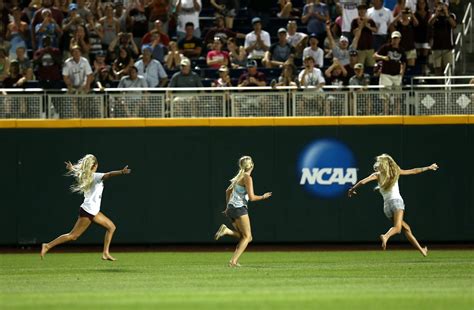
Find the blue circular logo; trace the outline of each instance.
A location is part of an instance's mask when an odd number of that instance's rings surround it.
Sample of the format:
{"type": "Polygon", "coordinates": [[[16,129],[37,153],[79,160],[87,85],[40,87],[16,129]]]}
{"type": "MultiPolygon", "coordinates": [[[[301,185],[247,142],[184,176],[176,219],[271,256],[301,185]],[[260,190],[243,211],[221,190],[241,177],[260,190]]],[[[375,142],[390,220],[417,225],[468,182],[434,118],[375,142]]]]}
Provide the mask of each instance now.
{"type": "Polygon", "coordinates": [[[357,182],[357,171],[355,159],[351,150],[343,143],[334,139],[322,139],[311,143],[301,152],[297,166],[300,185],[313,195],[324,198],[334,198],[346,193],[351,186],[357,182]]]}

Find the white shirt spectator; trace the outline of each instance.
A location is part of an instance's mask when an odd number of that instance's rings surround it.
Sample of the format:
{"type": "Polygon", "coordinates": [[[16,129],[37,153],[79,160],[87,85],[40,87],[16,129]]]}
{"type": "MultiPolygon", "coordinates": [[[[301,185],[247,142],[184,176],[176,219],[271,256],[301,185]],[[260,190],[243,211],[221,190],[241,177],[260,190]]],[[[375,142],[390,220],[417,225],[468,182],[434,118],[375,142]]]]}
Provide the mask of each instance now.
{"type": "Polygon", "coordinates": [[[300,41],[308,36],[307,34],[300,32],[295,32],[293,35],[287,34],[287,41],[291,46],[296,47],[296,46],[300,41]]]}
{"type": "MultiPolygon", "coordinates": [[[[194,6],[193,0],[181,0],[181,10],[178,14],[177,27],[177,31],[180,32],[185,32],[185,27],[186,23],[190,22],[194,24],[194,29],[199,29],[199,17],[200,11],[195,11],[194,6]]],[[[196,0],[196,1],[202,9],[202,5],[201,0],[196,0]]]]}
{"type": "Polygon", "coordinates": [[[309,47],[306,47],[303,51],[303,58],[302,56],[303,61],[306,57],[306,56],[310,56],[314,59],[315,65],[316,66],[320,68],[322,68],[324,64],[324,51],[320,48],[318,46],[317,50],[313,50],[310,45],[309,47]]]}
{"type": "MultiPolygon", "coordinates": [[[[306,74],[304,83],[301,83],[301,85],[302,86],[317,86],[322,83],[326,83],[321,70],[317,68],[313,68],[313,71],[306,74]]],[[[301,82],[306,69],[304,69],[299,73],[298,78],[298,80],[301,82]]]]}
{"type": "Polygon", "coordinates": [[[129,77],[131,76],[123,76],[120,81],[118,85],[118,88],[146,88],[149,86],[148,85],[144,77],[138,74],[137,79],[133,80],[129,77]]]}
{"type": "MultiPolygon", "coordinates": [[[[245,38],[244,48],[248,49],[247,48],[252,45],[257,41],[257,38],[254,30],[253,32],[248,33],[245,38]]],[[[260,59],[264,57],[265,51],[261,49],[255,49],[249,53],[248,58],[255,59],[260,59]]],[[[263,41],[264,45],[268,47],[268,49],[271,45],[271,42],[269,33],[263,30],[261,30],[260,35],[262,41],[263,41]]]]}
{"type": "Polygon", "coordinates": [[[341,5],[343,14],[342,15],[342,32],[350,32],[351,28],[351,23],[354,18],[358,17],[358,12],[357,7],[361,2],[361,0],[339,0],[339,4],[341,5]]]}
{"type": "Polygon", "coordinates": [[[367,10],[367,15],[374,21],[376,25],[378,30],[373,34],[380,35],[387,35],[388,27],[393,20],[393,16],[391,10],[385,7],[383,7],[378,10],[372,7],[367,10]]]}
{"type": "Polygon", "coordinates": [[[87,76],[92,75],[93,73],[92,69],[87,59],[81,56],[79,62],[77,62],[71,57],[65,61],[62,72],[62,76],[68,76],[71,82],[73,87],[77,88],[81,87],[85,85],[87,81],[87,76]]]}
{"type": "Polygon", "coordinates": [[[143,60],[140,60],[135,63],[135,66],[138,70],[138,74],[144,77],[147,83],[148,87],[156,87],[159,85],[160,79],[164,79],[168,77],[163,67],[160,62],[153,58],[145,67],[143,60]]]}

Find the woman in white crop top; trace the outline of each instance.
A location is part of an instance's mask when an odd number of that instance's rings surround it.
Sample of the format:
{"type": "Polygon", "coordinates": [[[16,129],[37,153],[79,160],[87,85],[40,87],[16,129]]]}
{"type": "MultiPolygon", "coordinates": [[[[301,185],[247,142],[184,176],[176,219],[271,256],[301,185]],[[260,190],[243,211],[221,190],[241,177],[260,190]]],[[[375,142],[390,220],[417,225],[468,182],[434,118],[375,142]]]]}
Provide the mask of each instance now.
{"type": "Polygon", "coordinates": [[[94,155],[89,154],[80,159],[74,166],[70,161],[66,162],[67,174],[75,177],[77,183],[70,187],[72,191],[84,194],[84,201],[80,207],[78,218],[71,232],[62,235],[50,242],[42,244],[41,257],[43,259],[46,253],[52,248],[60,244],[74,240],[80,237],[87,229],[92,222],[96,223],[106,229],[102,259],[114,261],[116,259],[109,254],[109,249],[113,234],[116,228],[113,222],[100,211],[100,207],[103,189],[103,182],[111,177],[130,173],[132,171],[127,166],[118,171],[113,171],[106,173],[97,173],[98,163],[94,155]]]}
{"type": "Polygon", "coordinates": [[[393,159],[393,158],[386,153],[376,157],[376,162],[374,165],[374,173],[362,180],[349,189],[348,196],[351,197],[356,194],[356,189],[360,186],[372,181],[377,181],[378,185],[375,189],[378,189],[383,197],[384,201],[384,212],[387,217],[393,221],[393,226],[384,234],[380,235],[380,239],[382,243],[382,247],[385,251],[387,242],[393,235],[403,232],[412,245],[420,251],[423,256],[427,256],[428,250],[426,246],[422,248],[413,234],[409,225],[403,220],[404,210],[404,202],[399,191],[398,180],[400,175],[407,175],[418,174],[430,170],[437,170],[438,167],[436,163],[426,167],[420,168],[415,168],[407,170],[401,169],[393,159]]]}
{"type": "Polygon", "coordinates": [[[239,159],[239,173],[231,180],[231,184],[226,191],[226,209],[223,213],[231,219],[234,230],[229,229],[226,225],[222,224],[215,235],[215,241],[223,236],[228,235],[240,240],[233,255],[229,263],[229,267],[240,267],[238,260],[241,255],[252,240],[250,221],[248,214],[247,207],[248,201],[257,201],[269,198],[273,194],[269,191],[261,196],[254,194],[253,181],[251,176],[254,166],[251,156],[244,156],[239,159]]]}

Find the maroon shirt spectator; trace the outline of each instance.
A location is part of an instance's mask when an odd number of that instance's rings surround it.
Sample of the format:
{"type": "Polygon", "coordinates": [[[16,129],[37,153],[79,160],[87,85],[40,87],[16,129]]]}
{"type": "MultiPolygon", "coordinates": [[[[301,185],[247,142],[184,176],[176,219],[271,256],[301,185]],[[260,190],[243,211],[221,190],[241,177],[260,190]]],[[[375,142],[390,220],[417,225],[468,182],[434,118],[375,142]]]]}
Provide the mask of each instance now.
{"type": "Polygon", "coordinates": [[[381,47],[377,53],[378,55],[383,56],[383,63],[381,71],[382,74],[392,75],[392,76],[400,74],[402,67],[406,61],[404,50],[398,45],[398,46],[393,42],[396,37],[394,32],[392,35],[392,42],[386,44],[381,47]]]}
{"type": "Polygon", "coordinates": [[[375,64],[373,57],[374,52],[373,47],[373,35],[377,30],[375,22],[371,19],[366,16],[367,10],[367,6],[362,4],[358,6],[358,14],[360,15],[351,22],[351,33],[356,37],[356,31],[359,30],[361,31],[360,36],[358,42],[357,48],[359,52],[359,62],[363,64],[367,67],[371,67],[375,64]]]}
{"type": "Polygon", "coordinates": [[[247,69],[248,71],[243,73],[239,78],[238,85],[239,87],[252,86],[266,86],[266,78],[264,73],[257,71],[257,64],[255,60],[249,60],[247,64],[247,69]]]}
{"type": "Polygon", "coordinates": [[[452,64],[453,57],[452,50],[454,43],[454,39],[453,30],[456,26],[456,16],[449,12],[447,5],[437,0],[435,6],[435,12],[429,20],[429,24],[432,28],[433,34],[432,50],[433,54],[433,66],[435,69],[437,75],[442,75],[447,64],[452,64]]]}
{"type": "Polygon", "coordinates": [[[43,44],[45,47],[38,50],[34,53],[33,59],[35,66],[35,75],[42,85],[43,88],[53,88],[58,85],[56,83],[62,80],[61,68],[62,70],[62,58],[61,51],[57,48],[51,46],[51,39],[47,36],[43,38],[43,44]]]}
{"type": "Polygon", "coordinates": [[[154,34],[159,34],[160,36],[160,41],[163,45],[168,46],[170,41],[169,37],[163,29],[163,24],[160,20],[156,20],[154,23],[154,29],[153,29],[145,34],[142,39],[142,45],[151,44],[153,40],[152,38],[154,34]]]}

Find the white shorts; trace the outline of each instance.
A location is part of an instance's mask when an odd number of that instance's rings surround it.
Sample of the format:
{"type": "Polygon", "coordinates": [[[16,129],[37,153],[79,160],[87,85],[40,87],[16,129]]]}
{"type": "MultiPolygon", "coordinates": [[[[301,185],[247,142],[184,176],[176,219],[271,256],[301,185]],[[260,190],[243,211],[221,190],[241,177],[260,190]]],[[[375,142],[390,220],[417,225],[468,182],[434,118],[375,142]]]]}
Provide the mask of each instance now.
{"type": "Polygon", "coordinates": [[[379,85],[386,86],[384,87],[390,88],[394,86],[401,86],[402,80],[402,76],[400,75],[390,75],[381,73],[380,76],[379,81],[379,85]]]}

